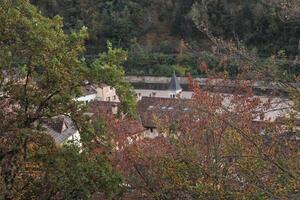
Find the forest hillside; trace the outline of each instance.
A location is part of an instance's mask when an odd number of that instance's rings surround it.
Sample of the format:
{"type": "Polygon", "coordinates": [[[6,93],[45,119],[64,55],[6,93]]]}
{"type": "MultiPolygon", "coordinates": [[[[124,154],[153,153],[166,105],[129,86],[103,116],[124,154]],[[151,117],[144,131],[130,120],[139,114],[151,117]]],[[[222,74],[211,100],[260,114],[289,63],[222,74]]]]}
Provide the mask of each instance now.
{"type": "MultiPolygon", "coordinates": [[[[285,59],[292,60],[299,53],[300,25],[300,17],[286,19],[286,14],[282,7],[265,1],[252,0],[248,1],[234,0],[208,0],[204,1],[192,0],[76,0],[30,0],[33,4],[37,5],[44,14],[51,17],[58,15],[64,18],[64,27],[66,31],[78,30],[82,26],[88,27],[89,38],[86,44],[87,51],[86,58],[92,58],[106,50],[106,42],[111,41],[114,46],[123,48],[128,51],[129,57],[125,66],[127,74],[142,75],[157,75],[170,76],[174,70],[180,75],[184,75],[188,72],[195,76],[205,76],[198,67],[204,62],[211,68],[219,62],[213,54],[212,43],[204,32],[199,29],[199,20],[206,23],[211,34],[215,37],[220,37],[228,41],[233,41],[257,54],[259,58],[263,60],[273,55],[284,54],[285,59]]],[[[228,74],[234,76],[236,72],[232,62],[228,74]]]]}

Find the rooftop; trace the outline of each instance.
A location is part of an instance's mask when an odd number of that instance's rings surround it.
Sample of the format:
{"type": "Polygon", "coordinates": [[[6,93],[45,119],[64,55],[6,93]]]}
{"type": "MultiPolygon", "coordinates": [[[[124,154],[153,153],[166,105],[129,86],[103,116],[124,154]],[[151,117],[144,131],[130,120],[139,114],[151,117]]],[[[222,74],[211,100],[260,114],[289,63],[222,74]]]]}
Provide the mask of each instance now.
{"type": "Polygon", "coordinates": [[[138,103],[138,109],[141,119],[143,126],[149,128],[155,128],[156,126],[156,122],[159,121],[166,125],[170,125],[174,122],[179,121],[187,115],[191,114],[192,109],[190,109],[192,105],[192,100],[184,99],[177,99],[149,97],[143,97],[138,103]]]}
{"type": "Polygon", "coordinates": [[[145,129],[142,124],[138,121],[134,120],[117,120],[119,121],[115,121],[114,125],[111,126],[111,130],[117,137],[120,136],[125,136],[126,138],[129,136],[131,136],[142,133],[145,129]]]}
{"type": "Polygon", "coordinates": [[[78,131],[74,123],[69,117],[63,116],[57,116],[59,117],[54,117],[50,119],[44,119],[42,123],[42,125],[45,129],[46,128],[48,134],[53,137],[53,138],[57,144],[61,144],[65,142],[68,138],[75,134],[78,131]]]}
{"type": "Polygon", "coordinates": [[[181,87],[179,82],[176,76],[175,72],[174,72],[170,82],[169,85],[168,90],[175,91],[182,90],[182,87],[181,87]]]}
{"type": "Polygon", "coordinates": [[[88,112],[91,113],[96,117],[105,117],[116,114],[116,113],[112,112],[114,111],[114,108],[116,112],[117,110],[118,105],[119,107],[119,103],[115,102],[100,101],[94,100],[95,101],[91,101],[88,106],[88,112]]]}
{"type": "Polygon", "coordinates": [[[84,96],[95,94],[97,93],[96,88],[94,85],[88,84],[82,87],[82,91],[84,96]]]}
{"type": "Polygon", "coordinates": [[[139,121],[126,119],[118,119],[115,115],[114,111],[117,111],[117,109],[120,103],[111,102],[99,101],[93,101],[89,103],[89,113],[90,113],[94,114],[91,116],[95,119],[98,118],[102,118],[106,119],[109,124],[109,127],[113,133],[117,134],[128,135],[126,136],[132,135],[143,132],[145,129],[139,121]]]}

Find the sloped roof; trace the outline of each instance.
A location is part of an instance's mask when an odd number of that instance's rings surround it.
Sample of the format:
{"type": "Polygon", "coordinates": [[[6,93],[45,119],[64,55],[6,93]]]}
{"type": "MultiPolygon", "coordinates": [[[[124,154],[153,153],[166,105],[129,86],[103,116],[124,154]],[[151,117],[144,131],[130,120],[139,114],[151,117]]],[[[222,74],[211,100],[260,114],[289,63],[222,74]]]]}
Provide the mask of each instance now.
{"type": "Polygon", "coordinates": [[[117,107],[121,104],[117,102],[111,102],[101,101],[93,100],[95,101],[91,101],[88,105],[88,112],[93,113],[93,116],[96,117],[105,117],[114,115],[113,110],[114,107],[117,107]]]}
{"type": "Polygon", "coordinates": [[[175,122],[177,122],[188,115],[191,115],[192,111],[192,100],[186,99],[179,99],[161,98],[147,97],[143,97],[138,103],[138,110],[143,126],[149,128],[155,128],[157,124],[157,120],[166,126],[168,126],[175,122]]]}
{"type": "Polygon", "coordinates": [[[51,136],[52,136],[55,141],[57,144],[61,144],[65,142],[68,138],[75,134],[78,131],[74,123],[69,117],[63,116],[58,116],[51,119],[44,119],[42,125],[45,129],[46,127],[46,132],[51,136]]]}
{"type": "Polygon", "coordinates": [[[128,136],[135,135],[135,134],[143,132],[145,129],[139,121],[127,119],[128,118],[122,119],[123,120],[117,118],[113,112],[113,108],[117,107],[121,104],[114,102],[98,101],[94,100],[96,101],[91,101],[89,104],[88,111],[93,114],[91,119],[95,119],[100,118],[107,120],[109,127],[111,131],[117,134],[120,134],[128,136]]]}
{"type": "Polygon", "coordinates": [[[83,87],[82,88],[83,95],[86,96],[94,94],[98,93],[97,92],[95,88],[96,87],[90,84],[88,84],[83,87]]]}
{"type": "Polygon", "coordinates": [[[142,133],[146,129],[142,126],[141,122],[134,120],[118,120],[110,127],[114,133],[118,135],[122,135],[127,137],[128,136],[132,136],[136,134],[142,133]]]}
{"type": "Polygon", "coordinates": [[[181,87],[177,78],[175,72],[174,72],[170,82],[169,85],[168,90],[176,91],[181,90],[182,90],[182,87],[181,87]]]}
{"type": "Polygon", "coordinates": [[[53,130],[58,133],[62,133],[63,132],[63,128],[65,124],[65,119],[63,117],[59,117],[57,118],[56,118],[49,120],[45,123],[47,126],[53,130]]]}

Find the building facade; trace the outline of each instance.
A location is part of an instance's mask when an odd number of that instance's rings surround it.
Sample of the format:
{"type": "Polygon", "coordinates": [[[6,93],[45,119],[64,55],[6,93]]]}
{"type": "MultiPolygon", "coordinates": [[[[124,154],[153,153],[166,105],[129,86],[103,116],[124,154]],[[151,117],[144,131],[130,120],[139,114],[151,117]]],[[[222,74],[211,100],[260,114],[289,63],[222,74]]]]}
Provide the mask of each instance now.
{"type": "Polygon", "coordinates": [[[149,97],[166,98],[170,98],[174,99],[179,98],[183,98],[190,99],[192,96],[192,92],[187,91],[183,91],[183,90],[175,73],[173,73],[173,75],[171,78],[167,88],[165,89],[135,89],[136,95],[139,102],[143,97],[149,97]]]}

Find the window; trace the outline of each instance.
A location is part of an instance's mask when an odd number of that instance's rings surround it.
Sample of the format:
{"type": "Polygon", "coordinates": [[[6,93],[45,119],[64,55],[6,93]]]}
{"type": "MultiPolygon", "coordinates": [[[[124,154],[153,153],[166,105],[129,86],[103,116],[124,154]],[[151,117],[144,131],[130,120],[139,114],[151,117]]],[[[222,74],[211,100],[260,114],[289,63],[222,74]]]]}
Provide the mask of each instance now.
{"type": "Polygon", "coordinates": [[[110,97],[106,97],[108,98],[105,100],[110,101],[110,97]]]}
{"type": "Polygon", "coordinates": [[[116,95],[114,95],[113,98],[113,100],[116,100],[116,95]]]}
{"type": "Polygon", "coordinates": [[[175,98],[176,97],[175,94],[171,94],[170,96],[171,98],[175,98]]]}
{"type": "Polygon", "coordinates": [[[156,92],[152,92],[152,96],[155,97],[156,96],[156,92]]]}
{"type": "Polygon", "coordinates": [[[110,87],[110,90],[113,90],[113,87],[110,87]]]}
{"type": "Polygon", "coordinates": [[[153,128],[150,128],[150,132],[153,133],[153,128]]]}

